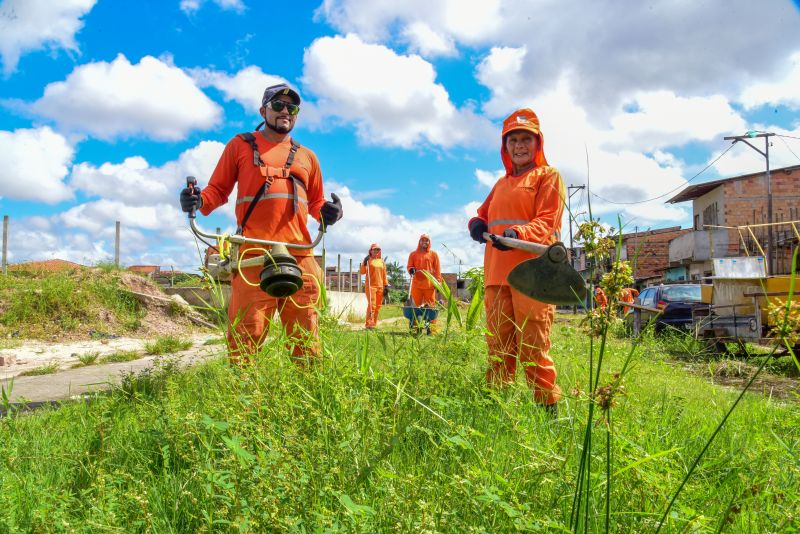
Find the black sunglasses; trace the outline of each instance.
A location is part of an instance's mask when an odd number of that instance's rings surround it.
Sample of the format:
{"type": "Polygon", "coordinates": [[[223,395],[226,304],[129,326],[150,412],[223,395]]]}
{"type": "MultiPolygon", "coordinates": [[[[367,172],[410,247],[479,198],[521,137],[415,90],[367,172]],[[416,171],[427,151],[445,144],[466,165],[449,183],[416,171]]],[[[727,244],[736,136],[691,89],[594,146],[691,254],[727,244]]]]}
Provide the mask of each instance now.
{"type": "Polygon", "coordinates": [[[286,108],[291,116],[296,116],[299,112],[299,105],[294,104],[285,102],[280,100],[271,100],[268,104],[271,109],[276,112],[281,112],[286,108]]]}

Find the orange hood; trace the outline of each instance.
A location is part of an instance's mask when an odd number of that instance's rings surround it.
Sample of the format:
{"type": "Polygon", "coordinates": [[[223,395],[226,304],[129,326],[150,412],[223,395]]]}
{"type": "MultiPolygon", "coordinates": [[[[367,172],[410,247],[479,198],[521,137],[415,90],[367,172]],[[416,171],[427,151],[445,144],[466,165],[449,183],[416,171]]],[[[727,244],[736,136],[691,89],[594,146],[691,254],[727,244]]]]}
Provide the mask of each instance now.
{"type": "Polygon", "coordinates": [[[378,249],[378,253],[377,258],[382,258],[382,252],[380,249],[379,245],[376,243],[372,243],[370,246],[369,251],[371,252],[372,250],[377,248],[378,249]]]}
{"type": "Polygon", "coordinates": [[[430,238],[428,234],[423,233],[420,237],[419,239],[417,248],[417,252],[426,252],[422,249],[421,242],[424,239],[428,239],[429,243],[429,247],[427,251],[429,253],[432,249],[432,243],[430,243],[430,238]]]}
{"type": "Polygon", "coordinates": [[[544,140],[543,135],[540,130],[539,120],[535,112],[528,108],[523,108],[515,111],[504,120],[501,141],[501,158],[507,174],[511,175],[513,171],[513,166],[511,158],[506,149],[505,144],[506,135],[512,131],[519,130],[524,130],[533,133],[538,139],[538,144],[534,159],[535,167],[548,166],[543,149],[544,140]]]}

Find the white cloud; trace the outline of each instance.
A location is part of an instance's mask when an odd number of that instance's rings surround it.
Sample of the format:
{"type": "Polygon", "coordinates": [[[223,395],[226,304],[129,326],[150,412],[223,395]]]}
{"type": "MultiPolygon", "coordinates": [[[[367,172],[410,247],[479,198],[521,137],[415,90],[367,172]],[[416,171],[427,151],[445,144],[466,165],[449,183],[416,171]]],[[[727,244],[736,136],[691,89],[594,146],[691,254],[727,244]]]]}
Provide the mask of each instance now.
{"type": "Polygon", "coordinates": [[[403,36],[409,42],[411,51],[416,52],[424,57],[441,56],[454,56],[458,54],[452,38],[433,31],[425,22],[414,22],[404,29],[403,36]]]}
{"type": "MultiPolygon", "coordinates": [[[[245,6],[242,0],[213,0],[213,3],[223,10],[232,10],[241,13],[245,11],[245,6]]],[[[208,0],[181,0],[179,5],[181,10],[188,14],[192,14],[198,11],[208,0]]]]}
{"type": "Polygon", "coordinates": [[[730,105],[727,99],[720,95],[705,97],[681,97],[670,91],[663,90],[638,94],[631,100],[636,109],[630,112],[619,112],[611,118],[611,128],[606,141],[609,146],[621,146],[648,151],[671,145],[680,146],[692,141],[712,141],[730,133],[743,131],[747,128],[745,121],[730,105]]]}
{"type": "Polygon", "coordinates": [[[97,0],[62,0],[55,2],[44,0],[5,0],[0,6],[0,52],[3,62],[3,71],[6,77],[16,70],[20,58],[22,54],[48,47],[54,50],[61,49],[78,53],[78,46],[75,40],[75,34],[84,26],[81,18],[91,10],[97,0]]]}
{"type": "Polygon", "coordinates": [[[488,188],[492,188],[499,179],[505,175],[505,170],[502,169],[493,171],[489,171],[480,169],[475,169],[475,175],[479,183],[484,186],[488,188]]]}
{"type": "Polygon", "coordinates": [[[265,88],[280,83],[289,83],[284,78],[275,75],[265,74],[259,67],[249,66],[239,71],[232,76],[224,72],[201,68],[189,70],[190,74],[200,87],[213,87],[221,91],[226,101],[235,101],[247,110],[257,113],[261,105],[262,98],[265,88]]]}
{"type": "Polygon", "coordinates": [[[31,105],[33,111],[56,122],[65,129],[89,133],[101,139],[110,139],[122,136],[143,135],[162,140],[180,140],[193,130],[211,128],[219,122],[222,109],[207,97],[184,71],[168,62],[149,56],[144,56],[138,64],[133,65],[120,53],[112,63],[98,62],[78,66],[64,81],[47,84],[42,98],[31,105]]]}
{"type": "Polygon", "coordinates": [[[191,175],[205,181],[211,175],[224,148],[224,144],[213,141],[204,141],[191,149],[184,151],[177,160],[169,162],[160,167],[151,167],[145,158],[138,156],[129,157],[119,164],[107,162],[97,166],[87,163],[80,163],[74,166],[71,174],[70,185],[88,195],[121,202],[130,207],[152,206],[161,203],[176,203],[178,191],[185,186],[185,176],[191,175]]]}
{"type": "Polygon", "coordinates": [[[432,65],[417,55],[400,55],[385,46],[368,44],[354,34],[343,37],[325,37],[315,40],[307,50],[305,56],[304,83],[318,98],[317,106],[322,120],[327,116],[343,125],[354,126],[360,140],[367,144],[387,145],[408,148],[422,144],[429,144],[447,148],[459,145],[482,145],[494,129],[489,123],[469,108],[456,109],[443,85],[436,83],[436,74],[432,65]]]}
{"type": "MultiPolygon", "coordinates": [[[[762,155],[743,143],[738,143],[732,149],[715,164],[715,168],[720,175],[727,177],[766,171],[766,159],[762,155]]],[[[770,147],[769,152],[771,169],[775,169],[800,164],[800,140],[794,139],[792,137],[800,137],[800,124],[794,131],[763,125],[755,125],[754,129],[791,137],[787,139],[775,137],[770,138],[770,147]]],[[[762,151],[766,150],[764,138],[755,138],[748,141],[762,151]]],[[[720,149],[710,156],[709,161],[714,159],[725,149],[720,149]]]]}
{"type": "Polygon", "coordinates": [[[12,132],[0,130],[0,198],[37,201],[51,204],[73,198],[72,190],[63,183],[75,151],[67,140],[47,127],[33,129],[19,129],[12,132]]]}
{"type": "Polygon", "coordinates": [[[800,109],[800,51],[796,51],[786,62],[780,74],[770,81],[760,81],[746,87],[742,92],[739,99],[748,110],[763,105],[783,105],[795,110],[800,109]]]}

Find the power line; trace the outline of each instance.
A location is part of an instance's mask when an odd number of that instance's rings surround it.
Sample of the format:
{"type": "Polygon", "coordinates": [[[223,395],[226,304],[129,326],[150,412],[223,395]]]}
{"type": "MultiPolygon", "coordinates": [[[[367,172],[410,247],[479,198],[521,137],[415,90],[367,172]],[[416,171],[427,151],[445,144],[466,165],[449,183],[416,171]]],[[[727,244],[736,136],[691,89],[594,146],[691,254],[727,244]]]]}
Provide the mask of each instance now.
{"type": "MultiPolygon", "coordinates": [[[[605,202],[616,205],[634,205],[648,202],[662,198],[676,191],[685,187],[685,183],[658,196],[652,198],[631,202],[617,202],[609,200],[595,193],[591,192],[589,194],[605,202]]],[[[686,181],[688,183],[696,179],[711,167],[733,148],[734,145],[732,144],[716,158],[700,171],[692,177],[686,181]]]]}
{"type": "MultiPolygon", "coordinates": [[[[787,142],[783,139],[781,139],[781,140],[789,151],[799,160],[800,160],[800,156],[799,156],[792,150],[787,142]]],[[[783,138],[782,137],[784,136],[777,135],[775,136],[783,138]]]]}
{"type": "Polygon", "coordinates": [[[783,138],[788,138],[800,140],[800,137],[788,135],[780,134],[775,134],[775,136],[783,138]]]}

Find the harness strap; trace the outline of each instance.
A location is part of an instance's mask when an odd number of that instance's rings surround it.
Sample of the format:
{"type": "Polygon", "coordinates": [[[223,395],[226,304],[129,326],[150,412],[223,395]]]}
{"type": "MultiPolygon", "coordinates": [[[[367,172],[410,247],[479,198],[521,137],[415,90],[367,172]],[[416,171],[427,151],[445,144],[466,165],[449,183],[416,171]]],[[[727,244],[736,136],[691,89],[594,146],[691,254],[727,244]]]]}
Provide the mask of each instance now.
{"type": "Polygon", "coordinates": [[[247,132],[236,135],[248,143],[253,150],[253,159],[254,165],[259,167],[265,180],[253,198],[239,226],[237,227],[236,234],[241,235],[248,219],[254,210],[258,202],[272,184],[275,174],[278,174],[284,178],[288,177],[292,179],[294,198],[294,211],[297,211],[298,205],[296,183],[298,179],[289,173],[289,171],[300,145],[290,138],[291,147],[284,167],[277,173],[270,173],[269,171],[279,170],[274,168],[266,166],[260,155],[254,133],[247,132]]]}

